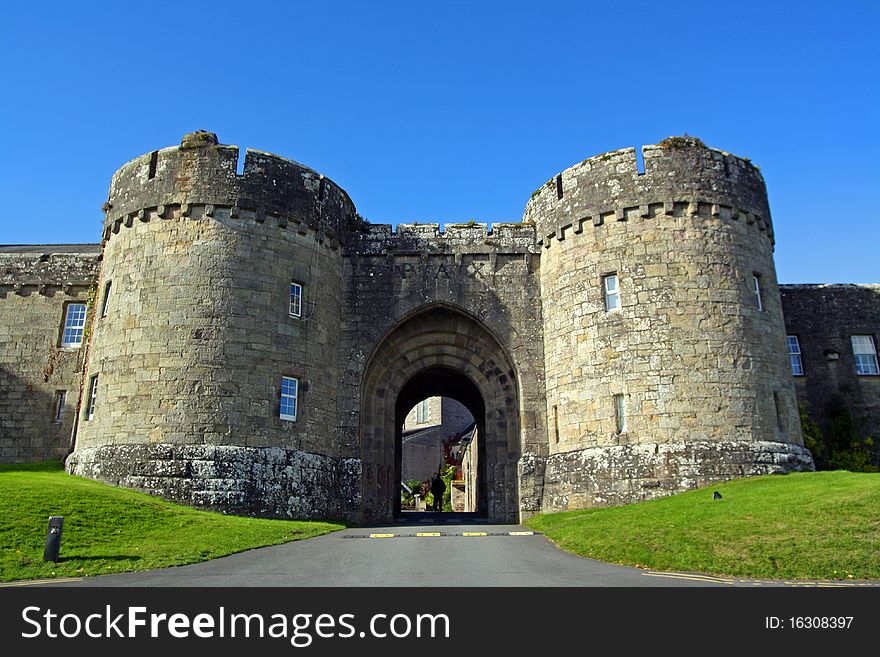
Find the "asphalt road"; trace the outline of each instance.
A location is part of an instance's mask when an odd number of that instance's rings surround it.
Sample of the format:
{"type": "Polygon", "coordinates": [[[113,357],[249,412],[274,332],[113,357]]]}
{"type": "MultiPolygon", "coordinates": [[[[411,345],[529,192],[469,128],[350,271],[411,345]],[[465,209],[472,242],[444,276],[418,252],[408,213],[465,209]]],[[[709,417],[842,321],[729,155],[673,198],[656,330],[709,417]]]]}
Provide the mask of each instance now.
{"type": "MultiPolygon", "coordinates": [[[[804,585],[804,583],[766,582],[684,573],[662,573],[613,565],[569,554],[557,548],[543,535],[516,535],[529,530],[523,527],[472,523],[416,522],[380,527],[347,529],[316,538],[253,550],[198,564],[152,571],[53,581],[51,585],[72,586],[172,587],[177,586],[333,586],[358,587],[437,586],[444,587],[493,586],[558,587],[581,586],[689,586],[755,586],[804,585]]],[[[826,585],[838,586],[847,584],[833,582],[826,585]]]]}

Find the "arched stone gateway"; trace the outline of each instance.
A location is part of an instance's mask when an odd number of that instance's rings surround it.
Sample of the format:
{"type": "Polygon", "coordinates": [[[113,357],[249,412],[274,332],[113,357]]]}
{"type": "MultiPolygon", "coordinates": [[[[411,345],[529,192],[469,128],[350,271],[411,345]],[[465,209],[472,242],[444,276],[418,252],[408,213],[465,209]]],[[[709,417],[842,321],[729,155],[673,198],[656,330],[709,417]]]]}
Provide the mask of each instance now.
{"type": "Polygon", "coordinates": [[[516,522],[519,515],[517,466],[521,450],[517,378],[512,361],[499,342],[484,326],[464,313],[446,306],[434,306],[422,310],[402,321],[381,340],[368,361],[362,385],[361,427],[362,491],[363,517],[376,519],[391,518],[399,506],[400,454],[401,429],[404,417],[412,405],[424,397],[436,394],[451,397],[468,407],[477,422],[480,441],[478,484],[478,507],[492,522],[516,522]]]}

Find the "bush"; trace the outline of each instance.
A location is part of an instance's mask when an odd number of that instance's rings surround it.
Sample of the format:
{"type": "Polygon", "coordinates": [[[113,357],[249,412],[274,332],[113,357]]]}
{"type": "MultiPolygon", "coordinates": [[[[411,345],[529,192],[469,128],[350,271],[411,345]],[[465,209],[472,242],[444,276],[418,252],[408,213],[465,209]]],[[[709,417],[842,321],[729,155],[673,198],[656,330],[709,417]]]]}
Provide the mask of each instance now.
{"type": "Polygon", "coordinates": [[[835,395],[830,401],[827,408],[827,431],[823,434],[819,426],[809,415],[805,403],[799,403],[800,415],[804,444],[812,453],[817,470],[847,470],[853,472],[879,472],[880,468],[871,463],[873,440],[869,437],[862,440],[845,398],[841,395],[835,395]]]}

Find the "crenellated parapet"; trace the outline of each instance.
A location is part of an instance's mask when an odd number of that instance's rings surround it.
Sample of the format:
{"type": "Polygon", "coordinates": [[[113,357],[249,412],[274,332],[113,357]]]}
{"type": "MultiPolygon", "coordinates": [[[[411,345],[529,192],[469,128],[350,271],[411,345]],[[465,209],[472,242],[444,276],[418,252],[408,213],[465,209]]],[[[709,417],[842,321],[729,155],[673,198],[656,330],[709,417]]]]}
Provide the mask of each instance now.
{"type": "Polygon", "coordinates": [[[0,295],[12,292],[21,295],[36,293],[44,295],[54,295],[58,290],[66,294],[74,294],[90,287],[97,281],[101,257],[100,245],[79,244],[75,245],[50,245],[0,246],[0,295]]]}
{"type": "Polygon", "coordinates": [[[589,158],[563,171],[534,192],[524,210],[524,220],[537,223],[539,241],[545,248],[586,230],[609,223],[650,219],[662,220],[669,217],[699,217],[730,222],[739,221],[774,241],[773,231],[763,177],[758,169],[748,160],[717,149],[708,148],[695,138],[673,137],[658,144],[643,146],[644,171],[639,171],[635,148],[626,148],[589,158]]]}
{"type": "Polygon", "coordinates": [[[282,228],[311,229],[319,236],[326,235],[335,240],[343,240],[348,225],[356,215],[355,207],[346,192],[324,176],[297,162],[257,150],[246,149],[242,172],[238,172],[239,150],[237,146],[219,144],[214,133],[197,132],[186,135],[179,146],[165,148],[140,156],[122,166],[113,177],[105,210],[103,238],[108,239],[123,226],[132,226],[135,222],[182,217],[196,220],[218,216],[260,223],[273,223],[282,228]]]}
{"type": "Polygon", "coordinates": [[[527,223],[496,223],[490,228],[484,223],[446,224],[444,231],[437,222],[424,224],[397,224],[396,230],[389,224],[367,225],[364,230],[354,231],[348,234],[346,253],[350,255],[427,254],[478,253],[494,252],[503,253],[538,253],[535,225],[527,223]]]}

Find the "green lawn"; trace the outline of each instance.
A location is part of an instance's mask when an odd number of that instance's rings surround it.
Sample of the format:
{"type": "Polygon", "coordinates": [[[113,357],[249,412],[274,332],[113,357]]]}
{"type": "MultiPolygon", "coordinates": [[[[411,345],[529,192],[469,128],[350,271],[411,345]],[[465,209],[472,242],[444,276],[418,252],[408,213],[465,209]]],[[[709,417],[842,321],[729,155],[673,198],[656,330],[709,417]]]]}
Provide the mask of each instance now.
{"type": "Polygon", "coordinates": [[[760,578],[804,579],[880,579],[880,475],[838,471],[767,476],[742,479],[629,506],[538,515],[526,521],[529,527],[542,532],[562,548],[574,553],[614,563],[660,570],[698,572],[760,578]],[[723,499],[713,500],[712,492],[718,490],[723,499]]]}
{"type": "Polygon", "coordinates": [[[249,518],[196,510],[146,495],[65,474],[58,461],[37,464],[0,466],[0,581],[92,575],[150,569],[198,562],[253,548],[312,537],[343,528],[341,524],[249,518]],[[64,515],[64,524],[60,562],[47,564],[42,558],[47,524],[49,515],[64,515]]]}

